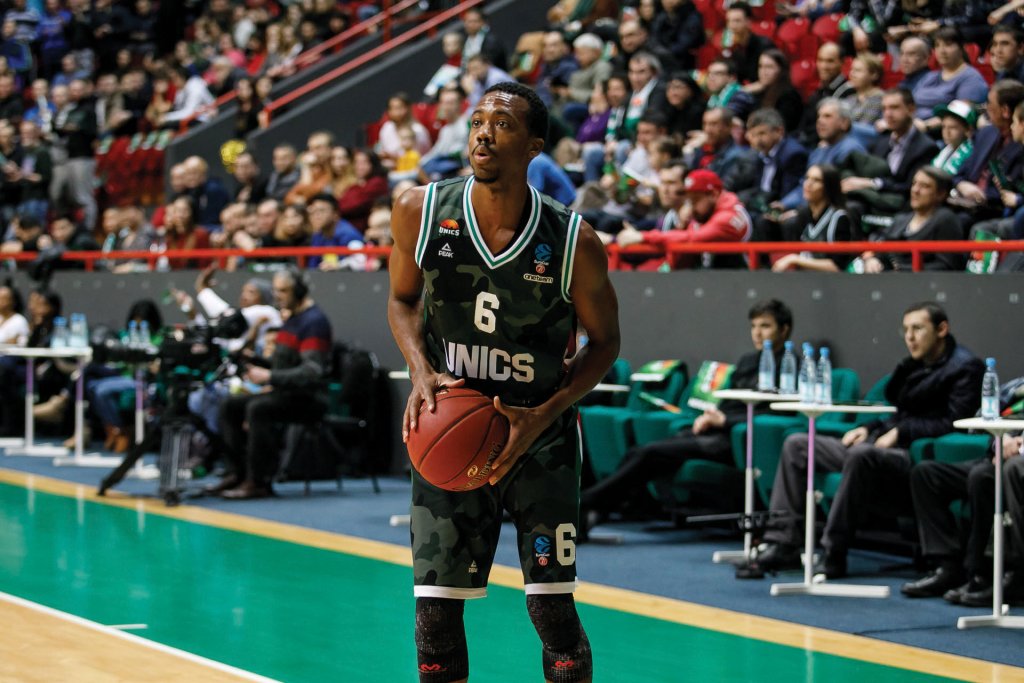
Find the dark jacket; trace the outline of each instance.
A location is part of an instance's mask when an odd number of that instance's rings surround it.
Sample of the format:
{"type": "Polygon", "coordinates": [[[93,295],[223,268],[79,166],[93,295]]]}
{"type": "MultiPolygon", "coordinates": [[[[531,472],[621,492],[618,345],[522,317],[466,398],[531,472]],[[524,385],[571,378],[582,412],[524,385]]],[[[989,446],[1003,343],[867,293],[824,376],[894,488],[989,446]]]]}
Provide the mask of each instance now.
{"type": "Polygon", "coordinates": [[[673,56],[682,68],[691,69],[695,66],[694,51],[705,43],[706,37],[702,16],[692,2],[685,2],[678,7],[675,15],[665,12],[660,14],[655,18],[651,32],[652,39],[671,52],[673,56]]]}
{"type": "MultiPolygon", "coordinates": [[[[878,233],[871,234],[872,240],[877,239],[884,241],[933,241],[962,240],[964,236],[958,220],[954,213],[946,207],[939,207],[917,232],[911,234],[907,232],[913,213],[898,214],[892,224],[878,233]]],[[[961,252],[949,252],[945,253],[923,253],[923,270],[930,271],[946,270],[951,271],[963,270],[966,266],[967,255],[961,252]]],[[[908,272],[912,270],[912,257],[910,253],[891,252],[876,254],[886,269],[908,272]]]]}
{"type": "MultiPolygon", "coordinates": [[[[1024,148],[1018,143],[1010,141],[1004,145],[1002,133],[994,126],[988,126],[978,130],[973,139],[973,151],[964,162],[954,180],[956,184],[965,180],[976,184],[983,174],[990,171],[989,162],[994,162],[1009,180],[1014,181],[1020,177],[1024,160],[1024,148]]],[[[1002,205],[996,185],[990,182],[985,191],[990,204],[1002,205]]]]}
{"type": "MultiPolygon", "coordinates": [[[[908,194],[913,176],[919,168],[931,161],[938,152],[935,142],[925,134],[915,128],[911,127],[902,160],[895,173],[888,176],[881,176],[882,186],[880,191],[908,194]]],[[[886,160],[891,149],[891,139],[888,135],[875,141],[870,150],[871,154],[886,160]]]]}
{"type": "Polygon", "coordinates": [[[979,408],[982,378],[985,370],[983,362],[967,349],[958,345],[952,335],[946,335],[946,350],[937,362],[931,366],[907,356],[897,365],[886,388],[886,400],[897,408],[897,413],[883,420],[877,420],[867,425],[873,439],[894,427],[898,428],[898,447],[908,448],[913,441],[922,438],[934,437],[953,432],[953,421],[973,416],[979,408]]]}
{"type": "Polygon", "coordinates": [[[761,181],[765,167],[765,163],[761,156],[753,151],[738,164],[732,174],[723,180],[726,187],[737,193],[747,208],[762,213],[771,202],[778,200],[798,186],[807,168],[808,151],[793,138],[787,135],[782,140],[776,156],[776,170],[771,182],[770,192],[761,191],[761,181]]]}

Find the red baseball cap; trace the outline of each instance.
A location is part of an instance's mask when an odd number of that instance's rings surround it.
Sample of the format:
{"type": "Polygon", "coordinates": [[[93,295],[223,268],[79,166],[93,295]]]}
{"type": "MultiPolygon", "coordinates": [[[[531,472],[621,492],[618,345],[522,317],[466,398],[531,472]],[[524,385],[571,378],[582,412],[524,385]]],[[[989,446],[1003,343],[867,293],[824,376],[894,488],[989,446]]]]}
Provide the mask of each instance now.
{"type": "Polygon", "coordinates": [[[722,180],[712,171],[704,169],[698,169],[690,172],[686,177],[684,181],[684,190],[687,192],[703,192],[708,193],[723,190],[723,185],[722,180]]]}

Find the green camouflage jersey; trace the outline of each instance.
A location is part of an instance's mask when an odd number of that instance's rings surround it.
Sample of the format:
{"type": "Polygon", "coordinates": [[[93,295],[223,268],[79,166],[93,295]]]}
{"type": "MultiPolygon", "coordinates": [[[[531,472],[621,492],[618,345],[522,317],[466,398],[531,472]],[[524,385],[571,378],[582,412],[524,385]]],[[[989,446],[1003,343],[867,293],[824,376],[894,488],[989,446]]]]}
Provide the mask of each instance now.
{"type": "Polygon", "coordinates": [[[498,254],[490,253],[471,205],[471,190],[475,181],[471,176],[430,184],[426,189],[415,255],[425,279],[425,333],[428,358],[435,369],[466,380],[467,386],[490,396],[497,395],[510,405],[535,406],[547,400],[560,384],[566,352],[575,346],[576,317],[569,293],[575,248],[581,222],[580,216],[531,187],[526,220],[508,246],[498,254]]]}

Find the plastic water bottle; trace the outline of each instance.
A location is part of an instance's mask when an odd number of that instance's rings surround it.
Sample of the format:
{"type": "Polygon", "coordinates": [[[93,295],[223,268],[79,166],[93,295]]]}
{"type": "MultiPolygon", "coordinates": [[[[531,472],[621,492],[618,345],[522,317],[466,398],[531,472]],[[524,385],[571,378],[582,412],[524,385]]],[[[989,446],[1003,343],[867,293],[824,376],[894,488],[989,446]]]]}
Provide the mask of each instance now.
{"type": "Polygon", "coordinates": [[[829,405],[832,404],[832,388],[831,384],[832,376],[832,369],[830,357],[830,351],[828,347],[821,347],[819,354],[819,360],[817,370],[817,379],[816,390],[818,403],[829,405]]]}
{"type": "Polygon", "coordinates": [[[760,355],[757,387],[759,391],[770,392],[775,390],[775,364],[771,341],[766,339],[763,343],[763,347],[760,355]]]}
{"type": "Polygon", "coordinates": [[[780,393],[787,395],[795,395],[797,392],[797,363],[795,355],[793,351],[793,341],[786,341],[784,344],[784,353],[781,359],[780,366],[780,393]]]}
{"type": "Polygon", "coordinates": [[[68,347],[81,348],[88,346],[88,333],[85,315],[80,313],[73,313],[71,317],[68,341],[68,347]]]}
{"type": "Polygon", "coordinates": [[[816,400],[816,371],[813,346],[809,343],[803,343],[803,357],[801,361],[799,373],[798,392],[800,397],[800,401],[806,403],[814,403],[816,400]]]}
{"type": "Polygon", "coordinates": [[[131,348],[136,348],[139,344],[139,338],[138,325],[135,320],[130,320],[128,326],[128,332],[127,345],[131,348]]]}
{"type": "Polygon", "coordinates": [[[54,317],[53,328],[51,336],[51,348],[58,349],[66,348],[68,345],[68,332],[66,319],[62,316],[54,317]]]}
{"type": "Polygon", "coordinates": [[[142,320],[139,324],[139,340],[141,345],[148,347],[152,345],[152,339],[148,321],[142,320]]]}
{"type": "Polygon", "coordinates": [[[982,388],[981,411],[981,415],[983,419],[994,420],[999,417],[999,380],[995,368],[996,362],[994,358],[990,357],[986,359],[986,371],[983,378],[982,388]]]}

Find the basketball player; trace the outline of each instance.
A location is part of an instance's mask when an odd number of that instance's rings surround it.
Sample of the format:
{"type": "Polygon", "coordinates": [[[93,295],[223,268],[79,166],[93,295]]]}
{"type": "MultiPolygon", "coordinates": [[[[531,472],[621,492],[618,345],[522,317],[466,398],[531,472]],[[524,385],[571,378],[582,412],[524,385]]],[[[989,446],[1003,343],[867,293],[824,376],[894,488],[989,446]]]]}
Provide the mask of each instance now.
{"type": "Polygon", "coordinates": [[[505,507],[515,522],[529,615],[542,641],[544,677],[550,682],[591,681],[592,654],[573,601],[579,496],[580,448],[574,404],[600,381],[618,354],[619,342],[616,295],[608,279],[605,252],[594,231],[574,213],[527,185],[527,165],[543,148],[549,118],[545,106],[531,89],[511,82],[490,87],[470,115],[469,151],[473,175],[411,189],[399,199],[393,217],[394,247],[390,262],[389,322],[409,367],[412,387],[403,418],[403,440],[415,429],[421,402],[433,412],[438,389],[463,385],[494,397],[495,408],[510,420],[509,441],[495,459],[489,485],[469,492],[452,493],[433,487],[414,472],[411,528],[416,602],[416,643],[421,681],[444,683],[467,680],[469,667],[463,616],[464,599],[484,597],[505,507]],[[577,322],[586,329],[590,342],[572,356],[577,322]]]}

